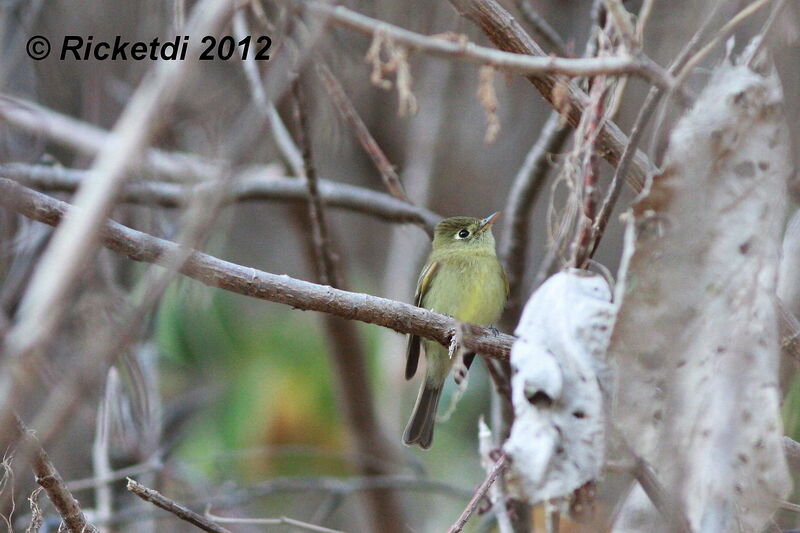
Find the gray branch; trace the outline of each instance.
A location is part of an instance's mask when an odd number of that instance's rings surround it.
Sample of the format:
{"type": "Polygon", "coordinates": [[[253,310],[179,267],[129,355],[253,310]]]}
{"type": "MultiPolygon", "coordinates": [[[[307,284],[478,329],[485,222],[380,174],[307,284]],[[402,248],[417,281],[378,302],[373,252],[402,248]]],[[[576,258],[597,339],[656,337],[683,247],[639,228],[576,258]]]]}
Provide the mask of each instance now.
{"type": "MultiPolygon", "coordinates": [[[[195,250],[180,269],[182,274],[206,285],[243,295],[289,305],[297,309],[318,311],[349,319],[383,326],[401,333],[412,333],[448,346],[458,326],[454,319],[409,304],[365,294],[345,291],[292,278],[286,275],[278,275],[228,262],[195,250]]],[[[177,245],[173,242],[158,238],[109,220],[104,223],[101,232],[101,241],[104,246],[135,261],[159,264],[177,245]]],[[[58,225],[72,207],[68,204],[27,188],[10,179],[0,178],[0,205],[32,219],[54,226],[58,225]]],[[[514,336],[494,333],[491,329],[477,326],[470,329],[471,334],[463,338],[466,348],[491,358],[507,361],[514,336]]]]}

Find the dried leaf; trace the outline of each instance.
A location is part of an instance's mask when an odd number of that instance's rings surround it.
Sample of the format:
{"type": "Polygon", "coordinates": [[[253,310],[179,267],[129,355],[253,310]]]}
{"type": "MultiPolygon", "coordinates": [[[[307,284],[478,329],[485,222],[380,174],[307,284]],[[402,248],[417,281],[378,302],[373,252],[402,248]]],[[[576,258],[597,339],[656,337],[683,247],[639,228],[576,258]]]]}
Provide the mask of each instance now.
{"type": "Polygon", "coordinates": [[[605,442],[605,419],[600,377],[604,375],[602,359],[608,343],[614,312],[610,288],[600,275],[576,269],[554,275],[536,291],[527,303],[516,331],[518,338],[511,351],[512,377],[512,400],[514,404],[515,422],[504,448],[522,491],[532,503],[568,496],[575,490],[598,477],[603,466],[605,442]]]}
{"type": "MultiPolygon", "coordinates": [[[[790,173],[788,132],[781,106],[783,98],[779,80],[771,68],[765,75],[745,65],[726,61],[715,72],[693,109],[680,121],[672,134],[665,172],[655,178],[650,193],[636,205],[628,221],[625,258],[616,291],[620,309],[609,352],[618,367],[614,420],[635,451],[653,466],[663,486],[680,501],[694,531],[729,533],[759,531],[788,491],[789,482],[782,450],[777,377],[779,350],[778,325],[774,298],[787,179],[790,173]]],[[[640,489],[632,493],[615,531],[666,531],[665,524],[640,489]]]]}

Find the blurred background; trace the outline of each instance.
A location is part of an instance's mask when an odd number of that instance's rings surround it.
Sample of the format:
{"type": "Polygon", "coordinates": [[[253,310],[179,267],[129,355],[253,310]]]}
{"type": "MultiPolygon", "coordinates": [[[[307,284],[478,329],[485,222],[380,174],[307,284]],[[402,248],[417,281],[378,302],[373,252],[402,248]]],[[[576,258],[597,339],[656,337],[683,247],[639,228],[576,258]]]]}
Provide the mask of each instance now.
{"type": "MultiPolygon", "coordinates": [[[[319,315],[215,289],[178,276],[147,310],[113,360],[113,371],[87,383],[79,406],[47,449],[66,481],[95,477],[105,469],[133,468],[134,476],[179,501],[199,506],[213,501],[213,513],[244,517],[290,517],[349,531],[377,530],[370,516],[370,499],[354,480],[369,472],[432,482],[396,481],[404,531],[441,531],[454,521],[485,474],[478,452],[478,419],[490,417],[490,383],[482,362],[471,367],[469,387],[449,420],[438,424],[433,448],[427,452],[403,447],[399,439],[416,395],[419,380],[404,381],[405,337],[392,331],[358,323],[348,341],[361,361],[372,398],[365,398],[382,433],[371,457],[356,442],[345,412],[341,378],[334,364],[337,328],[319,315]],[[326,488],[331,479],[345,480],[342,486],[326,488]]],[[[479,65],[414,53],[408,59],[418,113],[399,117],[397,88],[385,90],[370,83],[371,66],[364,60],[371,38],[334,24],[318,28],[319,16],[294,14],[281,0],[241,8],[250,35],[269,35],[273,41],[271,60],[256,67],[266,94],[293,137],[297,138],[289,80],[299,67],[315,165],[320,178],[385,192],[378,172],[331,101],[314,70],[314,63],[326,62],[400,176],[411,201],[442,216],[485,216],[505,207],[510,186],[552,109],[520,75],[494,74],[499,130],[493,142],[485,142],[487,119],[478,97],[479,65]]],[[[29,60],[24,47],[30,35],[44,35],[57,44],[67,34],[94,36],[94,41],[170,39],[180,34],[195,2],[170,1],[6,0],[0,6],[2,31],[0,156],[3,162],[86,170],[93,160],[92,151],[75,148],[84,134],[77,130],[46,131],[54,112],[109,131],[154,61],[29,60]],[[35,104],[44,108],[27,127],[9,119],[8,110],[35,104]]],[[[275,163],[285,176],[295,176],[238,58],[200,62],[180,85],[176,101],[158,126],[152,147],[226,163],[233,170],[275,163]]],[[[317,274],[308,243],[310,227],[302,201],[244,201],[206,210],[208,228],[195,245],[212,255],[264,271],[316,282],[317,274]]],[[[101,249],[84,272],[48,354],[50,367],[36,393],[22,401],[24,413],[35,414],[62,372],[96,347],[103,335],[124,328],[132,306],[140,302],[141,283],[155,269],[101,249]]],[[[346,289],[411,302],[418,273],[429,249],[428,233],[418,224],[397,224],[344,209],[328,208],[326,214],[346,289]]],[[[0,303],[6,322],[12,321],[32,271],[53,229],[4,210],[0,212],[0,303]]],[[[427,35],[454,32],[491,47],[483,33],[445,2],[382,2],[345,2],[354,11],[427,35]]],[[[702,0],[655,1],[644,34],[644,51],[660,65],[667,67],[716,3],[702,0]]],[[[142,505],[116,480],[110,494],[79,484],[75,493],[86,510],[104,518],[106,531],[179,531],[190,527],[142,505]]],[[[532,289],[567,193],[566,181],[557,178],[571,148],[571,139],[551,159],[554,168],[534,205],[520,296],[523,302],[532,289]]],[[[562,36],[568,52],[580,57],[590,34],[592,1],[520,0],[541,15],[562,36]]],[[[183,208],[121,203],[112,211],[114,220],[159,237],[176,241],[188,216],[183,208]]],[[[796,5],[791,5],[776,31],[780,37],[776,60],[787,97],[787,116],[798,116],[799,76],[796,5]]],[[[16,506],[9,521],[20,530],[27,524],[33,479],[25,465],[13,466],[16,506]]],[[[648,84],[631,77],[615,120],[627,133],[647,92],[648,84]]],[[[616,213],[594,259],[616,273],[623,238],[616,213]]],[[[651,153],[662,150],[675,110],[668,105],[661,130],[648,131],[640,147],[651,153]]],[[[716,29],[749,2],[723,1],[711,24],[716,29]]],[[[696,92],[725,47],[720,47],[688,80],[696,92]]],[[[739,48],[765,21],[767,9],[737,31],[739,48]]],[[[169,180],[144,166],[130,169],[129,181],[169,180]]],[[[513,1],[501,2],[532,32],[513,1]]],[[[491,530],[490,519],[471,521],[472,530],[491,530]]],[[[498,327],[511,334],[516,318],[508,315],[498,327]]],[[[601,163],[601,188],[607,185],[612,168],[601,163]]],[[[626,189],[616,211],[622,212],[634,195],[626,189]]],[[[630,0],[624,7],[637,14],[643,2],[630,0]]],[[[68,201],[71,193],[50,190],[49,194],[68,201]]],[[[231,526],[238,531],[263,530],[263,526],[231,526]]],[[[800,125],[790,119],[796,148],[800,125]]],[[[12,513],[8,496],[1,514],[12,513]]],[[[793,415],[786,430],[799,427],[793,415]]],[[[234,34],[229,23],[220,34],[234,34]]],[[[494,233],[503,241],[503,224],[494,233]]]]}

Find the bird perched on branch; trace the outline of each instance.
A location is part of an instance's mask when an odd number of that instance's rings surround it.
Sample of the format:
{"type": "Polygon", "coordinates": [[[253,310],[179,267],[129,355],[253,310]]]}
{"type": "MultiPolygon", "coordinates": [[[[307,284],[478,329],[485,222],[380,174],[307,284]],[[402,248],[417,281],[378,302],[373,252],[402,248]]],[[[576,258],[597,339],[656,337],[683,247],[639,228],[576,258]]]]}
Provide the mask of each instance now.
{"type": "MultiPolygon", "coordinates": [[[[436,225],[430,256],[419,277],[415,297],[415,305],[452,317],[462,322],[486,326],[493,324],[499,318],[508,294],[508,282],[496,255],[495,242],[491,228],[499,213],[495,213],[483,219],[467,217],[452,217],[443,220],[436,225]]],[[[410,380],[417,371],[421,344],[424,345],[426,364],[425,376],[410,419],[403,435],[405,445],[417,444],[425,450],[431,446],[437,408],[444,383],[453,363],[446,348],[434,341],[421,340],[419,336],[411,335],[408,342],[405,377],[410,380]]],[[[464,359],[467,366],[472,362],[470,357],[464,359]]]]}

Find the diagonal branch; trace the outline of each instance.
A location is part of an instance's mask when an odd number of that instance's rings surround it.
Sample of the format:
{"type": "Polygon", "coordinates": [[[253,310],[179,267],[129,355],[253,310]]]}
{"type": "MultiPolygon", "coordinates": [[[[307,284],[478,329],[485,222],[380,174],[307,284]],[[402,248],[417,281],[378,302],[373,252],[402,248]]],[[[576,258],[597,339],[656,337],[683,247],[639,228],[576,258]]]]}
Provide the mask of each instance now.
{"type": "Polygon", "coordinates": [[[507,467],[507,459],[505,454],[503,453],[490,470],[486,478],[476,489],[466,507],[462,513],[448,531],[448,533],[460,533],[463,529],[469,519],[476,510],[479,504],[497,478],[507,467]]]}
{"type": "Polygon", "coordinates": [[[162,509],[171,513],[178,518],[187,522],[205,531],[212,533],[232,533],[231,531],[207,519],[201,515],[182,505],[164,496],[157,491],[144,486],[132,479],[128,477],[127,489],[135,495],[143,500],[151,503],[162,509]]]}
{"type": "Polygon", "coordinates": [[[560,34],[541,16],[531,4],[530,0],[515,0],[515,4],[524,19],[538,36],[549,45],[549,46],[557,55],[565,57],[570,55],[567,49],[567,46],[560,34]]]}
{"type": "MultiPolygon", "coordinates": [[[[111,140],[111,133],[104,129],[33,102],[5,94],[0,94],[0,119],[6,124],[27,132],[38,137],[44,137],[49,141],[88,157],[95,157],[111,140]]],[[[169,180],[182,181],[196,181],[215,178],[223,167],[221,162],[195,155],[177,152],[168,152],[155,148],[147,148],[137,160],[130,161],[130,169],[151,172],[169,180]]]]}
{"type": "MultiPolygon", "coordinates": [[[[181,268],[179,272],[206,285],[219,288],[243,295],[289,305],[297,309],[312,310],[386,327],[401,333],[412,333],[438,342],[448,347],[457,329],[457,322],[451,318],[409,304],[365,294],[345,291],[295,279],[285,275],[276,275],[225,261],[195,250],[181,268]]],[[[176,244],[130,228],[110,220],[101,229],[101,241],[103,245],[135,261],[160,264],[163,258],[175,248],[176,244]]],[[[22,186],[11,180],[0,178],[0,205],[32,219],[55,226],[72,210],[70,205],[22,186]]],[[[464,337],[465,348],[491,358],[506,361],[515,337],[496,333],[489,328],[474,326],[470,330],[472,335],[464,337]]]]}
{"type": "MultiPolygon", "coordinates": [[[[452,5],[464,16],[477,24],[497,47],[504,51],[532,56],[542,56],[545,52],[530,37],[508,12],[494,0],[449,0],[452,5]]],[[[588,103],[588,96],[574,84],[552,75],[529,75],[528,79],[548,102],[556,109],[564,110],[567,120],[573,127],[577,125],[588,103]],[[560,102],[559,99],[566,99],[566,104],[560,102]]],[[[607,121],[598,136],[597,144],[601,154],[610,164],[616,166],[628,142],[628,138],[613,121],[607,121]]],[[[641,190],[647,176],[655,172],[652,164],[644,153],[637,150],[632,159],[629,173],[624,177],[637,193],[641,190]]]]}
{"type": "Polygon", "coordinates": [[[32,448],[31,462],[37,482],[44,490],[69,531],[73,533],[97,533],[97,529],[88,522],[78,502],[67,487],[63,480],[36,437],[25,425],[19,417],[15,417],[16,424],[15,429],[19,436],[24,438],[28,446],[32,448]]]}
{"type": "Polygon", "coordinates": [[[369,156],[380,173],[386,187],[393,197],[408,202],[406,194],[399,176],[391,163],[376,141],[359,115],[351,101],[346,94],[340,82],[324,63],[318,63],[317,72],[326,90],[340,115],[353,129],[360,143],[369,156]]]}

